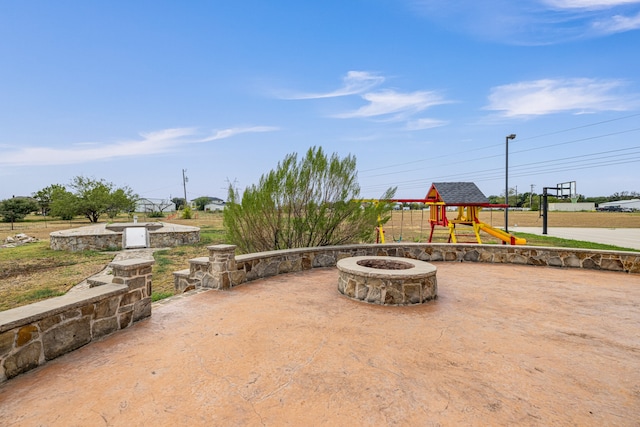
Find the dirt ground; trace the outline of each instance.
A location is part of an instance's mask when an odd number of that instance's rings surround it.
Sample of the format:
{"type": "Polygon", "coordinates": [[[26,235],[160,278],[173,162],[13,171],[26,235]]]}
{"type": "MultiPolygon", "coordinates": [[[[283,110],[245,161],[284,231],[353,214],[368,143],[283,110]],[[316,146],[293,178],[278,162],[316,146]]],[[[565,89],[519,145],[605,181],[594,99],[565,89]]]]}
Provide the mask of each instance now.
{"type": "Polygon", "coordinates": [[[247,426],[324,425],[497,426],[638,426],[640,415],[640,276],[598,271],[468,263],[435,263],[438,269],[438,299],[422,306],[386,307],[350,300],[337,292],[337,269],[330,268],[272,277],[223,292],[211,291],[180,298],[153,308],[153,317],[0,385],[0,424],[5,426],[136,425],[174,426],[242,425],[247,426]]]}

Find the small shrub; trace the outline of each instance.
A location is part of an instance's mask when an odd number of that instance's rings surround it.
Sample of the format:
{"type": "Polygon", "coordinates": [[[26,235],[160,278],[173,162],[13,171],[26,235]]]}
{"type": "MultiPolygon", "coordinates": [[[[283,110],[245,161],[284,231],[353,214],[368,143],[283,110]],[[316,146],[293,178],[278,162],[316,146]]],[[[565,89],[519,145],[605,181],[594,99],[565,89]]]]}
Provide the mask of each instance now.
{"type": "Polygon", "coordinates": [[[187,206],[188,207],[185,207],[182,213],[182,219],[192,219],[192,212],[191,208],[187,206]]]}
{"type": "Polygon", "coordinates": [[[154,211],[147,214],[149,215],[146,215],[150,218],[164,218],[164,212],[154,211]]]}
{"type": "Polygon", "coordinates": [[[153,303],[154,302],[168,298],[174,295],[172,292],[153,292],[151,298],[153,303]]]}

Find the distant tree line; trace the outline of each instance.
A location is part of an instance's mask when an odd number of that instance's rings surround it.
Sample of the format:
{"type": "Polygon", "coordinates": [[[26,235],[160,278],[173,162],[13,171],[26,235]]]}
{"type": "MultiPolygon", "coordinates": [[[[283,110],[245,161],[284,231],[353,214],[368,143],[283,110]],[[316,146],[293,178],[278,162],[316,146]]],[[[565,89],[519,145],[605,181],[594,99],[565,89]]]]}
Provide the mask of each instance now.
{"type": "Polygon", "coordinates": [[[116,188],[114,184],[104,180],[77,176],[72,181],[68,189],[64,185],[54,184],[33,193],[32,197],[15,197],[0,201],[0,215],[5,223],[23,220],[28,213],[37,212],[44,216],[58,217],[64,220],[69,220],[78,215],[84,216],[92,223],[98,222],[99,218],[105,214],[110,218],[114,218],[122,212],[130,213],[134,211],[138,196],[128,187],[116,188]]]}
{"type": "MultiPolygon", "coordinates": [[[[529,208],[532,210],[539,210],[539,204],[542,194],[529,192],[517,193],[515,188],[509,188],[509,205],[512,207],[529,208]]],[[[614,201],[636,199],[640,199],[640,193],[635,191],[624,191],[620,192],[616,192],[609,196],[587,197],[580,194],[577,195],[577,202],[589,202],[597,204],[614,201]]],[[[500,196],[492,195],[488,197],[490,203],[497,204],[501,204],[505,203],[504,192],[500,196]]],[[[548,203],[556,203],[569,202],[569,199],[556,197],[556,195],[548,194],[548,203]]]]}

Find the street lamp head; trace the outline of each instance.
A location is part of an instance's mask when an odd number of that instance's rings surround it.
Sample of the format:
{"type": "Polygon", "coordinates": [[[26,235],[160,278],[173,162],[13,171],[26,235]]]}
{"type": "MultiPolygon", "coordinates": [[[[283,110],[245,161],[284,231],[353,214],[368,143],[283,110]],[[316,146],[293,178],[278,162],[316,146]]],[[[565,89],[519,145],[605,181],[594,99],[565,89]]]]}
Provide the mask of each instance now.
{"type": "Polygon", "coordinates": [[[516,138],[516,134],[511,134],[509,135],[505,138],[510,139],[512,140],[516,138]]]}

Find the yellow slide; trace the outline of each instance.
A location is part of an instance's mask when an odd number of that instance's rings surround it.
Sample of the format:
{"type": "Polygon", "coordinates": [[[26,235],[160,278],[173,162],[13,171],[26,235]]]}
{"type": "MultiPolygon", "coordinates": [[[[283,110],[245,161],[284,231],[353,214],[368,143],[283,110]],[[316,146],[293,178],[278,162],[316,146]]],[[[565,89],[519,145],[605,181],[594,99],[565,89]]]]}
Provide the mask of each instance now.
{"type": "Polygon", "coordinates": [[[494,228],[487,224],[483,222],[479,222],[478,225],[481,230],[509,244],[514,245],[526,245],[526,239],[522,238],[518,238],[502,230],[494,228]]]}

